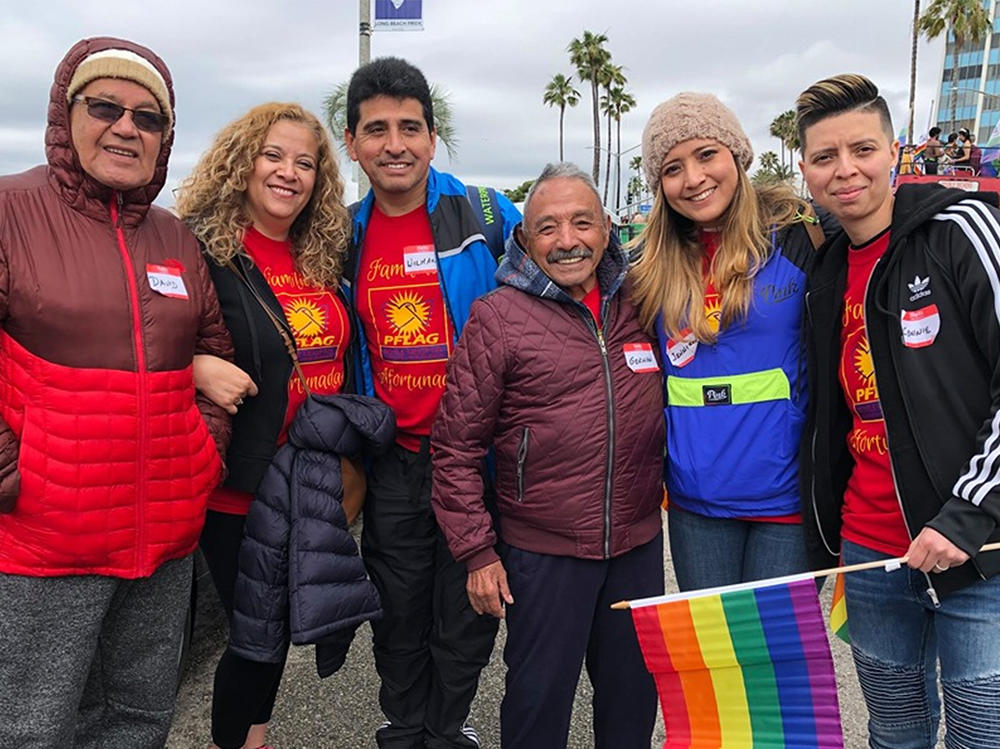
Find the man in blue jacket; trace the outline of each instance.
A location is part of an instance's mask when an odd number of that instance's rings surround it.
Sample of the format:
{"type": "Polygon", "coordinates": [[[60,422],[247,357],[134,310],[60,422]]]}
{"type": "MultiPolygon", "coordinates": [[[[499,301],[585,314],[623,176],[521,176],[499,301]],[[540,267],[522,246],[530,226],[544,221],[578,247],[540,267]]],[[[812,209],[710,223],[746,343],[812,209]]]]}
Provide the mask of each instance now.
{"type": "Polygon", "coordinates": [[[396,446],[370,466],[362,542],[363,557],[381,596],[385,616],[373,625],[375,662],[381,681],[379,699],[386,721],[375,734],[382,749],[465,749],[479,746],[478,738],[466,721],[482,667],[489,661],[498,620],[474,613],[465,592],[465,566],[454,562],[430,506],[431,473],[428,436],[445,385],[445,368],[475,298],[496,287],[494,276],[502,246],[491,248],[485,234],[508,235],[521,216],[504,197],[481,189],[482,203],[474,208],[461,181],[429,167],[437,145],[430,91],[422,72],[402,59],[381,58],[357,70],[349,83],[345,139],[348,153],[366,173],[373,187],[361,203],[353,207],[354,235],[346,270],[360,343],[357,381],[367,394],[376,396],[394,409],[397,423],[396,446]],[[489,231],[494,223],[502,222],[502,232],[489,231]]]}

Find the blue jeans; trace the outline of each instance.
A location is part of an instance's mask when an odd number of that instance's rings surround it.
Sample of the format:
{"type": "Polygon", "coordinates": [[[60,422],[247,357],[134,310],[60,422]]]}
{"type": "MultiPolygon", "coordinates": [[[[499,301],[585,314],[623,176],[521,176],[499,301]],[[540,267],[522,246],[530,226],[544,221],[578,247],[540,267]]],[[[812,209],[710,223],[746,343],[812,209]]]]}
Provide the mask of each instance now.
{"type": "Polygon", "coordinates": [[[680,591],[686,591],[739,583],[804,572],[809,569],[802,525],[707,517],[669,505],[668,529],[672,559],[680,591]]]}
{"type": "MultiPolygon", "coordinates": [[[[923,573],[905,568],[889,573],[880,568],[845,575],[845,593],[852,650],[869,716],[869,746],[875,749],[934,749],[941,710],[937,687],[937,662],[940,666],[946,728],[945,745],[951,749],[1000,749],[1000,576],[974,584],[944,597],[937,609],[927,594],[927,578],[923,573]]],[[[845,565],[884,559],[887,555],[844,540],[841,559],[845,565]]]]}

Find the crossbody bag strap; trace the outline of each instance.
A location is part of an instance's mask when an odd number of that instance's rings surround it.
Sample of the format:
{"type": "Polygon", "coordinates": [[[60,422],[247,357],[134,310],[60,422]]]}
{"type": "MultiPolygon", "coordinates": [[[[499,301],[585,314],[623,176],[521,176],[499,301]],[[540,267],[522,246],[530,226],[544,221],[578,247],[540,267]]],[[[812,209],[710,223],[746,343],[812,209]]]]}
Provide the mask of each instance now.
{"type": "Polygon", "coordinates": [[[282,340],[296,372],[300,380],[307,397],[312,395],[297,355],[297,351],[292,337],[285,320],[279,319],[246,276],[242,273],[230,259],[226,264],[232,272],[238,276],[251,292],[274,325],[282,340]]]}

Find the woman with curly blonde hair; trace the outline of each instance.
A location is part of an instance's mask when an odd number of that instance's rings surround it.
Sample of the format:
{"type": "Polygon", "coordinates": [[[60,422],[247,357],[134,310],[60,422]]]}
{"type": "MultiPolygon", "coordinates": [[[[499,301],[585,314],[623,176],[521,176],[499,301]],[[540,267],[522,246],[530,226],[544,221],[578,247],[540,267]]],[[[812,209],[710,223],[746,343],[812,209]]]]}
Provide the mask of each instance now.
{"type": "MultiPolygon", "coordinates": [[[[228,477],[210,498],[201,545],[226,612],[232,616],[238,555],[245,520],[255,491],[308,391],[319,395],[341,392],[349,372],[350,315],[339,282],[349,236],[349,217],[342,203],[343,185],[329,137],[316,117],[297,104],[269,103],[254,108],[224,128],[180,188],[176,210],[203,245],[226,322],[234,340],[236,367],[213,357],[195,357],[195,383],[199,390],[234,414],[232,440],[227,457],[228,477]],[[296,373],[284,339],[294,341],[302,372],[296,373]]],[[[226,651],[217,666],[213,695],[212,733],[215,746],[227,749],[263,746],[284,663],[257,663],[226,651]]],[[[344,506],[350,520],[358,510],[344,506]]]]}
{"type": "Polygon", "coordinates": [[[805,543],[801,525],[797,454],[807,399],[801,319],[807,274],[815,250],[802,221],[812,210],[786,186],[754,187],[745,172],[754,158],[751,145],[733,112],[711,94],[682,93],[656,107],[643,134],[643,164],[656,202],[638,243],[641,252],[631,276],[642,322],[658,334],[665,378],[667,437],[665,480],[669,496],[668,529],[678,584],[683,591],[718,586],[803,571],[807,568],[805,543]]]}

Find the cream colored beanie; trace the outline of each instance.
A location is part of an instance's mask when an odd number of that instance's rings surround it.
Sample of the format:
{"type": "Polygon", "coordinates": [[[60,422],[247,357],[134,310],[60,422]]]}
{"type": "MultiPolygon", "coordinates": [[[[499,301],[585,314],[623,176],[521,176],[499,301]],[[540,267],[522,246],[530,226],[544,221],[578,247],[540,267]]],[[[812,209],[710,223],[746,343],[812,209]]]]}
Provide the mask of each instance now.
{"type": "Polygon", "coordinates": [[[643,131],[642,144],[642,158],[648,186],[653,192],[657,192],[664,159],[671,149],[678,144],[691,139],[702,138],[715,140],[728,148],[733,154],[737,163],[746,171],[753,162],[753,148],[734,113],[712,94],[688,92],[683,92],[660,104],[654,109],[643,131]]]}
{"type": "Polygon", "coordinates": [[[112,48],[96,52],[85,58],[75,69],[67,90],[67,100],[70,104],[74,96],[89,83],[100,78],[114,78],[130,80],[146,88],[156,99],[159,104],[161,112],[169,118],[171,128],[173,124],[173,116],[167,84],[158,70],[148,61],[139,55],[129,50],[112,48]]]}

